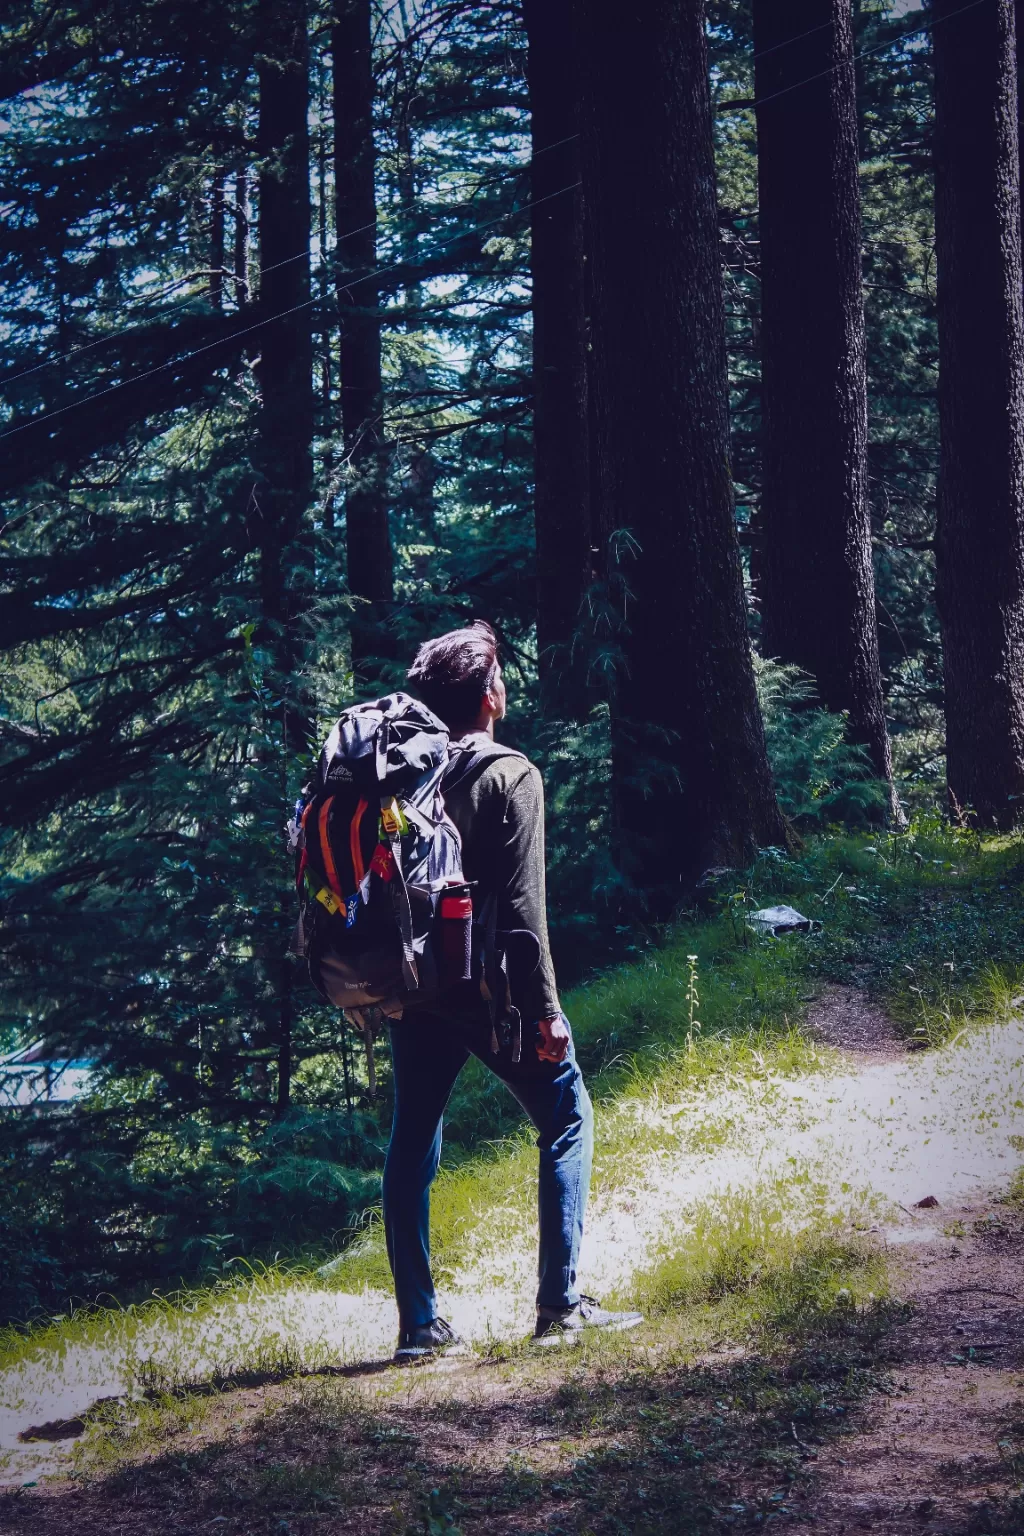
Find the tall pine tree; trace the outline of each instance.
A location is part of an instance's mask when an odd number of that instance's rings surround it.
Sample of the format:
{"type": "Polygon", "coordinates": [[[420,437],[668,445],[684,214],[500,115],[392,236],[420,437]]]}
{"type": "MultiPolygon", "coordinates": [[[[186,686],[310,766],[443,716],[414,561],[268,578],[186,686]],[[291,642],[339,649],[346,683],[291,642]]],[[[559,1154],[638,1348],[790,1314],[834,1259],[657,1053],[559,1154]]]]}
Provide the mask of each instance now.
{"type": "Polygon", "coordinates": [[[336,243],[334,257],[340,316],[340,390],[345,469],[346,544],[349,592],[356,602],[350,625],[353,668],[359,676],[387,646],[384,627],[393,597],[393,559],[389,522],[381,370],[381,331],[376,270],[377,224],[373,122],[374,80],[371,53],[371,0],[336,0],[332,33],[335,211],[336,243]]]}
{"type": "Polygon", "coordinates": [[[724,323],[704,8],[700,0],[644,1],[605,26],[597,6],[584,0],[578,17],[584,57],[584,184],[593,287],[593,377],[596,393],[599,522],[619,557],[622,580],[622,653],[614,715],[613,761],[618,836],[623,863],[661,909],[670,908],[688,882],[710,866],[746,864],[760,844],[785,842],[786,831],[776,803],[754,687],[730,477],[724,323]]]}
{"type": "Polygon", "coordinates": [[[935,195],[941,452],[936,539],[937,592],[944,654],[948,788],[953,805],[985,825],[1008,827],[1019,817],[1024,785],[1024,302],[1021,265],[1020,167],[1018,146],[1014,10],[1011,0],[964,8],[955,0],[935,0],[933,36],[935,79],[935,195]]]}
{"type": "Polygon", "coordinates": [[[309,535],[304,525],[312,494],[313,393],[310,252],[309,59],[306,0],[263,0],[259,12],[259,114],[258,118],[260,310],[259,332],[260,448],[262,484],[256,493],[255,517],[261,554],[262,611],[275,664],[275,681],[283,696],[287,746],[297,752],[309,745],[309,721],[297,695],[302,662],[303,614],[311,601],[309,535]]]}
{"type": "Polygon", "coordinates": [[[852,738],[867,747],[876,774],[891,783],[891,757],[883,705],[867,485],[867,405],[856,94],[850,0],[753,0],[761,274],[762,480],[758,582],[764,652],[811,673],[826,707],[848,713],[852,738]]]}
{"type": "Polygon", "coordinates": [[[572,27],[572,0],[526,0],[532,145],[531,220],[534,410],[534,499],[537,560],[537,640],[542,706],[555,717],[584,715],[588,705],[587,658],[579,633],[585,594],[592,581],[594,541],[590,511],[583,209],[581,178],[578,62],[572,27]]]}

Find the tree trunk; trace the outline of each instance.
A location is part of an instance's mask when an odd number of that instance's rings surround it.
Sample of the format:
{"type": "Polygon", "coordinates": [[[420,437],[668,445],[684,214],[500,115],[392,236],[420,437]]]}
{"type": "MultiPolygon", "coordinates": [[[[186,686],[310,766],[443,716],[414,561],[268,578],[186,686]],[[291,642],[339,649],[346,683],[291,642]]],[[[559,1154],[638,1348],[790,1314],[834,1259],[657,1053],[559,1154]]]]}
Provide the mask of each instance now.
{"type": "Polygon", "coordinates": [[[726,359],[704,6],[701,0],[637,0],[609,28],[597,0],[581,0],[581,38],[587,54],[584,93],[584,189],[593,283],[592,321],[599,518],[624,566],[622,660],[614,711],[613,771],[620,858],[656,911],[670,910],[692,880],[712,865],[744,866],[762,843],[783,844],[788,834],[773,789],[753,680],[729,464],[726,359]]]}
{"type": "Polygon", "coordinates": [[[940,461],[936,539],[937,595],[944,650],[948,785],[953,810],[970,813],[980,824],[1008,827],[1017,819],[1024,794],[1024,332],[1013,0],[996,0],[961,11],[960,0],[936,0],[934,7],[936,235],[938,289],[940,461]]]}
{"type": "Polygon", "coordinates": [[[261,393],[260,451],[263,482],[258,492],[263,613],[273,655],[277,687],[283,689],[285,737],[290,749],[302,750],[308,733],[307,713],[300,698],[297,674],[301,653],[299,622],[304,601],[308,601],[309,551],[302,527],[312,494],[313,399],[309,245],[311,212],[308,128],[308,49],[305,0],[264,0],[261,9],[260,101],[258,135],[260,162],[259,199],[260,300],[261,315],[259,380],[261,393]]]}
{"type": "Polygon", "coordinates": [[[249,280],[249,183],[248,172],[243,168],[236,173],[234,195],[234,293],[236,305],[240,307],[248,303],[250,287],[249,280]]]}
{"type": "Polygon", "coordinates": [[[537,638],[542,710],[556,717],[581,717],[588,709],[586,646],[578,632],[585,595],[593,579],[589,476],[583,211],[580,167],[578,86],[572,28],[572,0],[526,0],[532,145],[532,268],[535,520],[537,573],[537,638]]]}
{"type": "Polygon", "coordinates": [[[211,188],[208,291],[211,304],[219,310],[223,307],[225,192],[225,173],[219,169],[214,172],[211,188]]]}
{"type": "Polygon", "coordinates": [[[351,624],[353,672],[369,681],[375,672],[373,658],[388,654],[385,626],[393,600],[393,560],[389,529],[381,372],[381,335],[376,267],[376,216],[370,0],[336,0],[332,35],[336,226],[336,267],[340,311],[340,389],[343,435],[349,475],[346,493],[346,530],[349,591],[358,601],[351,624]]]}
{"type": "Polygon", "coordinates": [[[322,463],[322,476],[325,489],[321,511],[322,527],[327,534],[334,535],[334,459],[331,435],[334,427],[332,400],[333,375],[332,360],[334,325],[331,309],[332,276],[328,253],[329,212],[328,175],[332,132],[328,112],[329,81],[321,57],[317,109],[317,221],[319,256],[317,291],[321,316],[319,335],[320,353],[320,410],[318,427],[325,440],[322,463]]]}
{"type": "Polygon", "coordinates": [[[753,0],[754,25],[761,283],[763,474],[759,592],[764,652],[811,673],[826,708],[848,712],[851,738],[867,747],[876,774],[891,783],[891,755],[884,714],[875,601],[870,518],[867,500],[867,405],[856,99],[850,0],[753,0]]]}
{"type": "MultiPolygon", "coordinates": [[[[311,547],[306,520],[312,493],[312,446],[314,423],[312,318],[310,280],[311,199],[308,126],[309,70],[306,0],[261,0],[258,145],[260,362],[258,372],[261,397],[259,459],[260,480],[256,492],[261,563],[262,637],[271,658],[271,696],[280,699],[284,746],[289,754],[310,750],[311,712],[302,681],[302,615],[313,599],[311,547]]],[[[292,1008],[290,959],[281,957],[277,989],[278,1116],[287,1113],[290,1097],[292,1008]]],[[[287,790],[286,762],[282,759],[280,792],[282,804],[287,790]]],[[[283,918],[278,934],[283,948],[287,918],[283,918]]]]}

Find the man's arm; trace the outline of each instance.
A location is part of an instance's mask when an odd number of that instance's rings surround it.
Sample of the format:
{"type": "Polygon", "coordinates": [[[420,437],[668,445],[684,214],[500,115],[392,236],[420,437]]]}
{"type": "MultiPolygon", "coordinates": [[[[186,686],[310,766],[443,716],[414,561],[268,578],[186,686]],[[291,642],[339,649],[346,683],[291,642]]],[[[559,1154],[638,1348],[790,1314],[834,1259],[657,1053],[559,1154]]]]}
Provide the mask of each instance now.
{"type": "Polygon", "coordinates": [[[501,867],[499,873],[499,927],[531,929],[540,943],[540,960],[536,972],[525,982],[516,1001],[525,1019],[540,1022],[543,1044],[537,1050],[541,1058],[560,1062],[568,1046],[568,1032],[562,1019],[548,937],[546,913],[543,782],[537,769],[530,764],[509,791],[502,827],[501,867]]]}

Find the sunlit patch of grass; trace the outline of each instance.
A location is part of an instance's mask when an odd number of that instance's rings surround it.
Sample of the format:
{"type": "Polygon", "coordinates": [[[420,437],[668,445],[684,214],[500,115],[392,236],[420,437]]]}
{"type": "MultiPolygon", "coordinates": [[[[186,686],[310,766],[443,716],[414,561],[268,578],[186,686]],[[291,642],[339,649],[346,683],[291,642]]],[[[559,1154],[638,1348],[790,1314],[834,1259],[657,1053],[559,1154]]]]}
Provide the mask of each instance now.
{"type": "Polygon", "coordinates": [[[31,1329],[7,1329],[0,1337],[0,1369],[5,1373],[7,1393],[17,1392],[19,1377],[30,1377],[37,1368],[54,1380],[97,1369],[128,1395],[161,1394],[196,1385],[242,1377],[265,1378],[316,1369],[336,1357],[320,1340],[298,1340],[274,1313],[274,1303],[286,1304],[313,1281],[308,1267],[261,1264],[211,1286],[191,1288],[125,1308],[99,1305],[77,1309],[31,1329]]]}
{"type": "Polygon", "coordinates": [[[876,1307],[887,1297],[890,1287],[883,1253],[872,1242],[850,1230],[850,1214],[829,1209],[829,1190],[797,1177],[767,1187],[763,1186],[700,1203],[687,1214],[686,1230],[664,1240],[650,1265],[633,1277],[621,1299],[656,1317],[691,1311],[690,1329],[707,1329],[733,1339],[766,1342],[822,1330],[832,1320],[845,1324],[859,1309],[876,1307]]]}
{"type": "MultiPolygon", "coordinates": [[[[596,1109],[595,1194],[642,1182],[644,1166],[668,1151],[698,1153],[726,1146],[733,1133],[729,1095],[772,1091],[770,1080],[832,1070],[841,1057],[809,1041],[800,1023],[820,978],[849,979],[850,964],[921,1043],[938,1043],[974,1021],[1012,1017],[1024,1006],[1014,955],[1020,953],[1022,846],[1018,838],[983,838],[919,820],[908,834],[832,837],[810,841],[800,858],[767,857],[720,890],[718,914],[682,923],[662,947],[568,995],[565,1002],[596,1109]],[[752,906],[787,899],[819,925],[813,933],[774,940],[752,933],[745,920],[752,906]],[[694,966],[700,1002],[693,1003],[694,966]]],[[[162,1391],[244,1373],[265,1376],[314,1369],[330,1355],[315,1339],[298,1343],[272,1319],[275,1304],[307,1286],[388,1293],[391,1285],[379,1215],[372,1214],[351,1245],[316,1277],[304,1266],[267,1266],[225,1282],[122,1309],[87,1308],[27,1331],[0,1334],[0,1369],[48,1359],[53,1371],[76,1350],[110,1352],[132,1391],[162,1391]]],[[[446,1131],[449,1151],[432,1196],[432,1238],[437,1278],[447,1283],[468,1265],[535,1242],[536,1150],[514,1104],[500,1110],[506,1091],[480,1067],[464,1075],[446,1131]],[[510,1133],[481,1147],[481,1126],[510,1133]]],[[[664,1254],[643,1284],[652,1288],[646,1305],[661,1309],[660,1295],[677,1295],[680,1308],[737,1307],[744,1296],[770,1297],[759,1276],[816,1274],[788,1245],[799,1241],[751,1210],[743,1242],[733,1217],[707,1223],[696,1246],[664,1254]],[[715,1276],[733,1272],[748,1278],[715,1298],[715,1276]]]]}
{"type": "MultiPolygon", "coordinates": [[[[1001,1197],[1001,1203],[1015,1207],[1019,1211],[1024,1212],[1024,1166],[1016,1170],[1011,1180],[1009,1187],[1001,1197]]],[[[1020,1142],[1022,1138],[1014,1137],[1010,1142],[1020,1142]]],[[[1024,1150],[1020,1148],[1016,1150],[1024,1150]]]]}
{"type": "MultiPolygon", "coordinates": [[[[595,1091],[595,1153],[593,1190],[596,1195],[642,1178],[645,1165],[659,1151],[711,1151],[727,1142],[734,1125],[728,1110],[708,1113],[717,1096],[754,1083],[830,1069],[837,1058],[790,1027],[774,1037],[767,1029],[743,1035],[701,1035],[691,1051],[675,1047],[623,1065],[616,1073],[618,1093],[595,1091]],[[670,1107],[684,1105],[691,1114],[667,1114],[670,1107]]],[[[486,1147],[480,1155],[441,1170],[431,1192],[431,1252],[435,1277],[449,1281],[461,1267],[532,1242],[536,1217],[536,1151],[531,1135],[526,1132],[486,1147]]],[[[378,1216],[342,1255],[319,1272],[332,1285],[342,1290],[385,1289],[391,1284],[382,1225],[378,1216]]]]}

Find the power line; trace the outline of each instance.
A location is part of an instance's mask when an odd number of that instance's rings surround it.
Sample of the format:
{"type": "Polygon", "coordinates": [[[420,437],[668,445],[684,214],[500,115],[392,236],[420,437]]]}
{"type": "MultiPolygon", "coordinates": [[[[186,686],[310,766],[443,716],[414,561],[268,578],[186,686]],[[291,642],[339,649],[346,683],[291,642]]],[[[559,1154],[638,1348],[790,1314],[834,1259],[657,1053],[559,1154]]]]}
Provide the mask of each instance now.
{"type": "Polygon", "coordinates": [[[906,38],[933,31],[938,25],[983,5],[987,0],[971,0],[956,10],[916,28],[908,29],[885,41],[852,55],[849,60],[841,60],[827,69],[782,88],[766,96],[756,98],[748,104],[755,108],[808,84],[827,77],[846,65],[855,63],[862,59],[895,46],[906,38]]]}
{"type": "MultiPolygon", "coordinates": [[[[52,356],[23,370],[4,376],[0,383],[6,386],[89,351],[97,347],[144,328],[148,324],[201,299],[204,295],[202,291],[190,294],[168,306],[150,320],[142,320],[134,324],[119,327],[102,336],[52,356]]],[[[539,156],[579,138],[578,132],[555,141],[534,152],[528,161],[498,172],[499,181],[529,171],[539,156]]],[[[366,224],[336,237],[332,253],[320,252],[320,262],[310,275],[317,275],[326,264],[329,268],[334,265],[332,258],[340,243],[375,228],[380,221],[376,218],[366,224]]],[[[260,278],[307,256],[308,248],[258,271],[260,278]]],[[[153,296],[137,300],[138,308],[155,301],[153,296]]],[[[224,269],[225,277],[233,275],[224,269]]]]}
{"type": "Polygon", "coordinates": [[[772,46],[761,50],[755,50],[753,55],[755,60],[769,55],[784,47],[789,46],[821,31],[834,26],[834,22],[829,20],[803,32],[787,38],[772,46]]]}
{"type": "MultiPolygon", "coordinates": [[[[855,63],[864,58],[896,46],[905,39],[932,31],[940,24],[972,10],[983,4],[987,0],[968,0],[968,3],[947,15],[906,30],[882,42],[851,56],[850,60],[841,60],[827,69],[790,84],[769,95],[735,105],[756,108],[808,84],[827,77],[848,63],[855,63]]],[[[0,440],[76,408],[81,405],[115,391],[130,383],[145,379],[168,368],[176,366],[223,344],[222,339],[185,355],[181,358],[160,365],[128,380],[123,380],[107,389],[40,416],[0,433],[0,440]]],[[[59,355],[13,376],[12,382],[118,337],[142,326],[142,321],[138,326],[124,327],[68,353],[59,355]]],[[[576,187],[581,183],[577,182],[545,198],[532,201],[509,213],[465,230],[441,243],[440,250],[454,241],[502,219],[535,206],[576,187]]],[[[529,162],[509,168],[507,172],[499,173],[500,179],[527,171],[539,155],[580,138],[579,133],[574,133],[552,143],[535,152],[529,162]]],[[[260,321],[236,334],[236,339],[266,325],[311,306],[316,300],[312,299],[279,314],[260,321]]],[[[765,50],[765,54],[811,35],[833,24],[829,21],[765,50]]],[[[358,276],[355,281],[363,282],[401,268],[406,263],[398,262],[358,276]]],[[[265,269],[264,272],[269,272],[308,255],[308,251],[300,251],[294,256],[265,269]]],[[[346,232],[340,239],[346,239],[375,227],[376,219],[358,229],[346,232]]],[[[195,294],[182,301],[182,305],[197,299],[201,295],[195,294]]],[[[731,105],[727,101],[717,104],[722,107],[731,105]]],[[[321,254],[321,264],[328,258],[321,254]]]]}
{"type": "MultiPolygon", "coordinates": [[[[0,433],[1,441],[73,411],[78,408],[150,378],[171,368],[179,367],[193,359],[311,307],[320,301],[318,296],[259,320],[228,337],[224,337],[119,382],[54,410],[31,418],[0,433]]],[[[501,222],[573,190],[582,184],[579,180],[554,192],[459,232],[438,245],[439,251],[473,233],[501,222]]],[[[358,276],[358,282],[365,282],[390,272],[401,270],[408,263],[399,261],[358,276]]]]}

